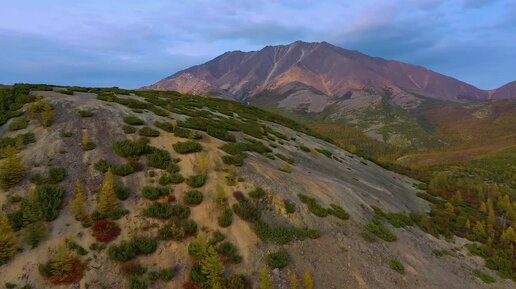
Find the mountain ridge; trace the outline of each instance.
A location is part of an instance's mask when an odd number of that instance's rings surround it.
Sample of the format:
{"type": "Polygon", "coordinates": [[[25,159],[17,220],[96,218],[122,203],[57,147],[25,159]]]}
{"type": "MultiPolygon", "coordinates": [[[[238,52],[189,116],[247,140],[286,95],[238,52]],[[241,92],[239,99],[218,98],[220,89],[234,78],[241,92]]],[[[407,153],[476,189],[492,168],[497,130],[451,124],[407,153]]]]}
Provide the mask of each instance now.
{"type": "Polygon", "coordinates": [[[297,41],[287,45],[267,46],[257,51],[244,52],[239,50],[226,52],[208,62],[179,71],[144,89],[175,90],[184,93],[204,94],[209,93],[230,98],[243,99],[253,96],[263,91],[272,90],[296,81],[312,87],[331,97],[337,97],[353,90],[372,89],[379,94],[384,89],[394,89],[425,97],[443,100],[459,100],[463,99],[480,100],[515,98],[513,82],[492,90],[483,90],[460,80],[444,75],[421,66],[404,63],[399,61],[369,56],[358,51],[345,49],[325,42],[308,42],[297,41]]]}

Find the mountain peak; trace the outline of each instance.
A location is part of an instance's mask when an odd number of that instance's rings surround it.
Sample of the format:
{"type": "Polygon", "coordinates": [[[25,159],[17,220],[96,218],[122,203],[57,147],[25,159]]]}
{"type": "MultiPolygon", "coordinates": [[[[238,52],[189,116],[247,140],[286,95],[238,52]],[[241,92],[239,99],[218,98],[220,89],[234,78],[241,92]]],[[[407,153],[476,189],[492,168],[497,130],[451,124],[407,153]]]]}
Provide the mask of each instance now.
{"type": "Polygon", "coordinates": [[[239,51],[227,52],[209,62],[180,71],[148,87],[152,89],[175,90],[186,93],[214,94],[237,99],[248,98],[260,93],[280,88],[291,83],[297,83],[330,97],[343,95],[351,91],[364,90],[372,91],[378,94],[383,94],[385,89],[398,91],[415,96],[446,100],[458,100],[465,99],[480,100],[515,97],[511,84],[500,93],[482,90],[459,80],[435,72],[423,67],[366,55],[354,50],[349,50],[324,42],[307,42],[298,40],[286,45],[267,46],[258,51],[243,52],[239,51]]]}

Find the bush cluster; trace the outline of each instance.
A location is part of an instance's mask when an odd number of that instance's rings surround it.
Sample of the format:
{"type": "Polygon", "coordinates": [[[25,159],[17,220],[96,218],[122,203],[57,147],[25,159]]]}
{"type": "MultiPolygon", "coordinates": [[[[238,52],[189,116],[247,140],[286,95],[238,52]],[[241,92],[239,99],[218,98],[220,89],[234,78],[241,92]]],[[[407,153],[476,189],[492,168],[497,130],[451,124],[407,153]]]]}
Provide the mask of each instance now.
{"type": "Polygon", "coordinates": [[[161,134],[160,133],[159,131],[154,129],[150,127],[144,126],[138,131],[139,133],[139,135],[147,137],[157,137],[161,134]]]}
{"type": "Polygon", "coordinates": [[[283,250],[267,254],[266,261],[267,265],[272,268],[283,268],[287,266],[289,262],[289,254],[285,251],[283,250]]]}
{"type": "Polygon", "coordinates": [[[169,174],[166,174],[161,176],[159,180],[159,184],[165,186],[163,185],[172,184],[178,184],[183,182],[184,181],[184,177],[181,174],[177,173],[173,173],[169,174]]]}
{"type": "Polygon", "coordinates": [[[29,123],[29,120],[25,118],[20,118],[15,120],[14,120],[9,124],[8,128],[10,131],[14,131],[23,129],[27,127],[29,123]]]}
{"type": "Polygon", "coordinates": [[[30,179],[31,182],[37,185],[46,184],[55,184],[59,183],[64,180],[66,176],[66,172],[64,167],[50,167],[47,172],[47,176],[43,176],[39,174],[33,175],[30,179]]]}
{"type": "Polygon", "coordinates": [[[233,220],[233,211],[229,208],[225,208],[222,213],[222,215],[218,217],[218,222],[219,226],[224,227],[228,227],[232,224],[233,220]]]}
{"type": "Polygon", "coordinates": [[[165,150],[159,149],[154,149],[151,154],[147,155],[147,165],[151,167],[162,169],[166,169],[170,164],[172,159],[169,152],[165,150]]]}
{"type": "Polygon", "coordinates": [[[376,219],[375,219],[370,223],[365,226],[367,230],[383,240],[390,242],[396,241],[397,239],[396,235],[390,230],[382,224],[380,220],[376,219]]]}
{"type": "Polygon", "coordinates": [[[122,129],[125,134],[132,134],[136,132],[136,128],[134,126],[128,125],[124,125],[123,124],[122,129]]]}
{"type": "Polygon", "coordinates": [[[132,115],[128,115],[130,116],[125,116],[123,119],[124,122],[129,125],[137,125],[135,126],[143,125],[146,123],[141,119],[136,116],[132,115]]]}
{"type": "Polygon", "coordinates": [[[93,224],[92,229],[92,233],[95,238],[97,242],[101,242],[105,243],[109,242],[113,240],[119,235],[121,230],[119,226],[114,222],[109,220],[98,220],[93,224]]]}
{"type": "Polygon", "coordinates": [[[115,261],[124,262],[128,261],[134,258],[140,254],[149,254],[154,252],[157,248],[157,240],[153,238],[144,236],[135,236],[129,241],[121,241],[118,245],[114,245],[110,246],[108,250],[108,254],[111,259],[115,261]]]}
{"type": "Polygon", "coordinates": [[[165,240],[175,240],[179,241],[184,239],[190,236],[193,236],[197,234],[197,224],[195,221],[188,219],[172,219],[169,223],[160,228],[158,232],[160,239],[165,240]]]}
{"type": "Polygon", "coordinates": [[[220,139],[224,141],[231,142],[235,142],[236,140],[235,136],[227,131],[226,129],[221,128],[212,126],[208,126],[207,129],[207,134],[216,138],[220,139]]]}
{"type": "Polygon", "coordinates": [[[154,125],[159,128],[167,132],[173,133],[174,131],[174,127],[170,122],[162,121],[158,121],[154,122],[154,125]]]}
{"type": "Polygon", "coordinates": [[[150,149],[148,144],[148,140],[142,139],[135,141],[129,140],[128,139],[124,140],[118,141],[113,144],[113,148],[118,155],[125,158],[134,158],[149,153],[150,149]]]}
{"type": "Polygon", "coordinates": [[[161,187],[145,186],[142,190],[142,195],[147,199],[151,200],[155,200],[162,196],[165,196],[169,194],[170,193],[170,189],[166,187],[161,187]]]}

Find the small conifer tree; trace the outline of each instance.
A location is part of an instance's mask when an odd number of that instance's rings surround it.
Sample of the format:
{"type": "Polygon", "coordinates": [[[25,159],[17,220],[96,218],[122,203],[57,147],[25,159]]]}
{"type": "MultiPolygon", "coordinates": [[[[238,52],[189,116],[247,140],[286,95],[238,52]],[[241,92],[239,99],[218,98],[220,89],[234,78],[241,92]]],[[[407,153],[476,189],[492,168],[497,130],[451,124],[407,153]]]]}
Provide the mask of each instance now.
{"type": "Polygon", "coordinates": [[[115,189],[115,182],[113,173],[111,167],[106,173],[104,179],[100,192],[99,192],[97,208],[98,212],[105,214],[111,212],[119,207],[119,201],[116,196],[115,189]]]}
{"type": "Polygon", "coordinates": [[[77,178],[75,188],[75,193],[73,198],[70,202],[69,206],[73,213],[77,216],[83,215],[84,213],[84,205],[86,201],[86,197],[85,195],[84,188],[81,181],[77,178]]]}
{"type": "Polygon", "coordinates": [[[15,254],[18,248],[18,240],[16,234],[10,225],[7,215],[1,215],[0,218],[0,264],[4,263],[4,262],[15,254]]]}

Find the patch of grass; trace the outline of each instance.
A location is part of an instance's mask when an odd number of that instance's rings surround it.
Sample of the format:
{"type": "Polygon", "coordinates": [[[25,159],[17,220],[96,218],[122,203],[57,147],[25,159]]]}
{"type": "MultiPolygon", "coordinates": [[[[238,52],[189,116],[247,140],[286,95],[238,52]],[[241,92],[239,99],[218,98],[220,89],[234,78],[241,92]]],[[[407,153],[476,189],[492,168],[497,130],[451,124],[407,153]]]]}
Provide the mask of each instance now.
{"type": "Polygon", "coordinates": [[[150,127],[144,126],[138,131],[139,133],[139,135],[147,137],[158,137],[160,134],[160,132],[150,127]]]}
{"type": "Polygon", "coordinates": [[[387,227],[383,226],[380,220],[375,219],[370,223],[366,225],[366,229],[371,233],[372,233],[376,236],[385,241],[390,242],[396,241],[397,239],[396,235],[390,230],[387,227]]]}
{"type": "Polygon", "coordinates": [[[125,134],[133,134],[135,133],[137,129],[133,126],[129,125],[124,125],[123,124],[122,129],[125,134]]]}

